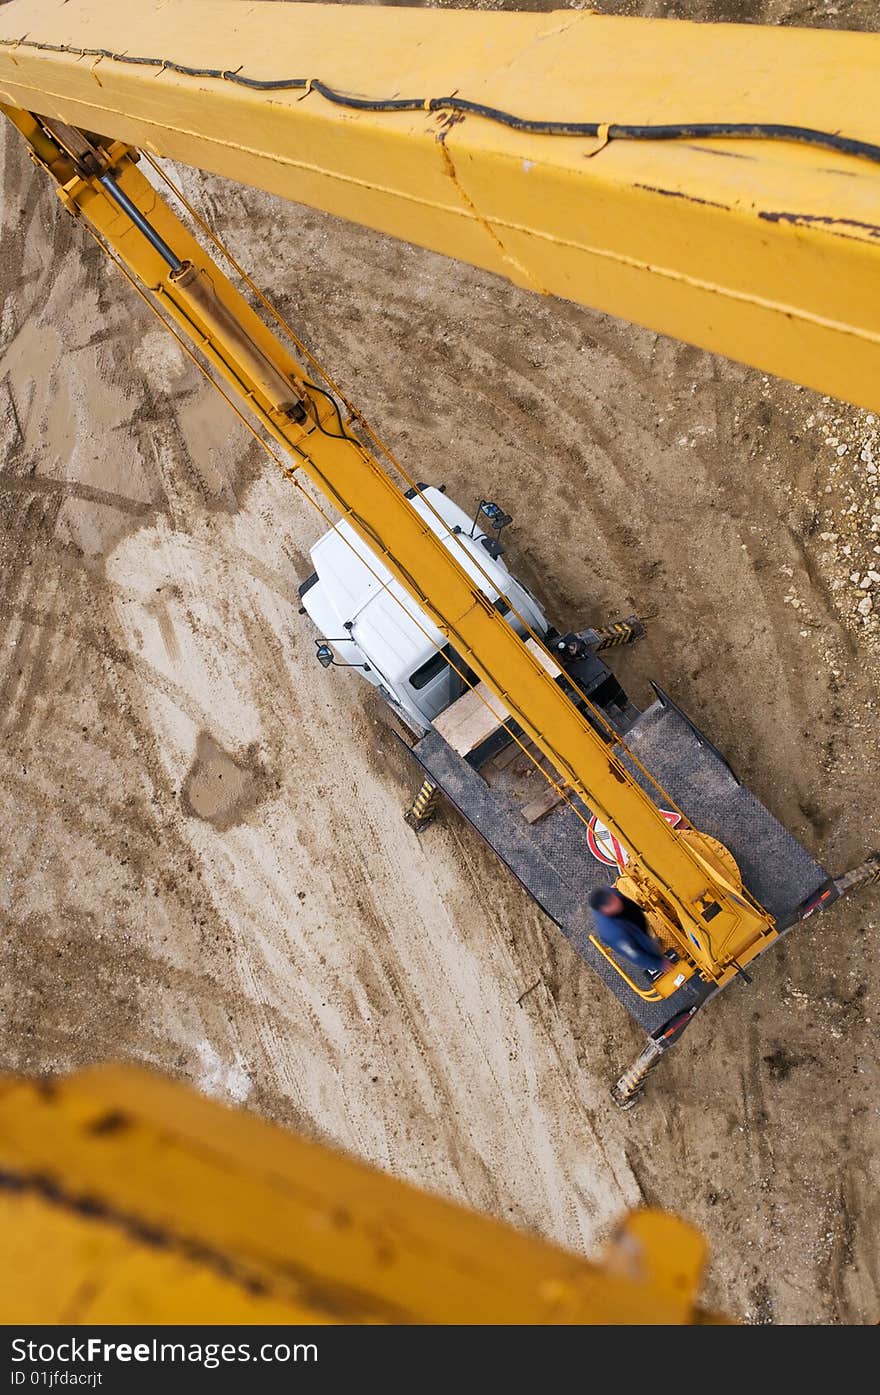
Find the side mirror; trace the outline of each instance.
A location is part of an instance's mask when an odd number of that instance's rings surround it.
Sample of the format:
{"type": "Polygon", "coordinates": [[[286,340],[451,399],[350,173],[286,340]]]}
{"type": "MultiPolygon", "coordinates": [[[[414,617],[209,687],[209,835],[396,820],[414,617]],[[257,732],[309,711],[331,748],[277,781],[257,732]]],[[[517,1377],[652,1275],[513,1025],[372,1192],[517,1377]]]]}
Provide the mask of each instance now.
{"type": "MultiPolygon", "coordinates": [[[[316,648],[316,656],[320,664],[325,668],[332,666],[361,668],[366,672],[370,672],[370,666],[366,663],[341,663],[335,659],[330,643],[325,640],[315,640],[316,648]]],[[[335,643],[353,642],[351,634],[347,632],[345,636],[335,638],[335,643]]],[[[353,628],[350,621],[345,627],[349,632],[353,628]]]]}
{"type": "Polygon", "coordinates": [[[512,516],[504,512],[496,502],[486,500],[482,500],[478,512],[483,514],[489,522],[490,526],[498,533],[512,522],[512,516]]]}

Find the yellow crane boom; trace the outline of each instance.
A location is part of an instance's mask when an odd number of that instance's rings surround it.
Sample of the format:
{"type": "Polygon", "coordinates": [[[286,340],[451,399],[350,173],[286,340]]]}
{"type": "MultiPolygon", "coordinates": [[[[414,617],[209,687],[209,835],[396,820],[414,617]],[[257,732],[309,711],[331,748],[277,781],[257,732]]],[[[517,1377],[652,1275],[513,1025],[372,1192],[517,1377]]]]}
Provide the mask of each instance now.
{"type": "Polygon", "coordinates": [[[671,827],[608,742],[565,696],[539,656],[525,647],[301,370],[136,168],[132,139],[157,152],[281,192],[503,272],[534,288],[565,293],[869,402],[880,365],[880,297],[865,292],[877,272],[876,234],[880,219],[880,86],[880,38],[749,29],[747,42],[737,29],[600,20],[599,16],[459,13],[182,0],[123,13],[109,0],[15,0],[2,11],[0,99],[72,211],[90,222],[99,237],[376,552],[561,775],[627,849],[633,888],[707,980],[721,985],[775,936],[773,917],[748,897],[707,845],[671,827]],[[602,119],[584,119],[584,91],[602,119]]]}
{"type": "Polygon", "coordinates": [[[137,167],[132,149],[115,141],[92,142],[80,131],[9,107],[6,112],[29,142],[34,157],[54,179],[65,207],[84,219],[177,327],[198,348],[264,427],[295,458],[293,466],[314,482],[381,559],[555,767],[567,786],[596,813],[630,853],[629,874],[646,903],[667,919],[681,947],[709,980],[722,984],[767,945],[776,933],[772,916],[730,883],[687,834],[673,828],[609,743],[562,691],[538,654],[527,647],[364,446],[347,432],[332,401],[313,384],[281,342],[270,332],[137,167]]]}
{"type": "Polygon", "coordinates": [[[587,12],[524,13],[190,0],[122,6],[115,0],[12,0],[0,10],[0,100],[343,216],[499,273],[527,287],[582,302],[868,407],[880,407],[880,35],[615,18],[587,12]]]}
{"type": "Polygon", "coordinates": [[[695,1305],[707,1247],[692,1226],[656,1210],[630,1214],[598,1264],[422,1192],[324,1146],[218,1104],[140,1068],[97,1068],[54,1083],[0,1078],[0,1228],[4,1241],[0,1305],[6,1323],[265,1323],[678,1324],[717,1321],[695,1305]]]}

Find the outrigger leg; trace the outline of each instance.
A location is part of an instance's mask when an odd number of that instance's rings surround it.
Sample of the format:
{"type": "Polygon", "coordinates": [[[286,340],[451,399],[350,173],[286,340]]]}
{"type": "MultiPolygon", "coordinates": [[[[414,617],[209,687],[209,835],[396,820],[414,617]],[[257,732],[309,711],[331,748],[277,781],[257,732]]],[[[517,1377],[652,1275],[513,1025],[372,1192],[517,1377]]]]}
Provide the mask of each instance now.
{"type": "Polygon", "coordinates": [[[833,884],[838,898],[858,886],[870,881],[880,881],[880,852],[874,852],[865,861],[849,871],[834,879],[833,884]]]}
{"type": "Polygon", "coordinates": [[[647,1038],[644,1048],[635,1062],[620,1078],[611,1090],[612,1098],[621,1109],[628,1109],[633,1107],[641,1093],[645,1079],[668,1049],[674,1044],[699,1010],[700,1004],[678,1015],[647,1038]]]}
{"type": "Polygon", "coordinates": [[[417,832],[421,832],[435,817],[440,798],[440,791],[438,786],[428,779],[425,779],[405,816],[405,821],[417,832]]]}

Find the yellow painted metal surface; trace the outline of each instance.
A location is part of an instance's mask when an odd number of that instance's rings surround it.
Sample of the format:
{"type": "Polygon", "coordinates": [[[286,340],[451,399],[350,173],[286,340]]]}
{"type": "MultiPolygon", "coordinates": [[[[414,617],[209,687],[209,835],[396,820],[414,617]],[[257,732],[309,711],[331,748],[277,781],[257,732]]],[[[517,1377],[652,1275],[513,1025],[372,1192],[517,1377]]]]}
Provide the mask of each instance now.
{"type": "Polygon", "coordinates": [[[106,1067],[53,1083],[0,1079],[0,1232],[3,1236],[0,1307],[5,1323],[192,1322],[289,1323],[683,1323],[708,1320],[694,1307],[707,1247],[695,1230],[674,1217],[650,1210],[631,1215],[598,1265],[412,1188],[314,1142],[199,1097],[180,1085],[131,1067],[106,1067]]]}
{"type": "Polygon", "coordinates": [[[317,78],[339,91],[371,98],[460,96],[522,116],[610,123],[765,122],[805,126],[880,144],[880,35],[603,17],[584,11],[535,14],[192,0],[123,6],[116,0],[12,0],[0,12],[0,98],[320,208],[498,272],[528,287],[580,301],[864,405],[880,407],[880,165],[786,141],[693,139],[644,143],[521,133],[472,114],[450,121],[444,112],[365,112],[333,105],[314,90],[258,92],[226,81],[78,54],[88,48],[270,78],[317,78]],[[40,42],[77,51],[60,53],[32,47],[40,42]]]}
{"type": "Polygon", "coordinates": [[[215,310],[207,320],[185,285],[95,177],[80,177],[58,147],[27,113],[6,109],[53,180],[66,207],[88,221],[277,441],[294,454],[291,477],[297,465],[344,515],[547,756],[566,783],[616,835],[630,854],[629,873],[646,907],[669,921],[673,939],[709,980],[724,983],[777,935],[770,914],[726,884],[689,836],[672,828],[614,751],[558,687],[539,654],[529,650],[367,450],[353,438],[340,436],[341,424],[328,400],[314,391],[294,358],[264,325],[138,169],[125,145],[107,145],[101,157],[126,195],[180,259],[203,277],[215,310]],[[262,356],[308,406],[308,416],[299,424],[275,405],[253,371],[254,352],[262,356]]]}

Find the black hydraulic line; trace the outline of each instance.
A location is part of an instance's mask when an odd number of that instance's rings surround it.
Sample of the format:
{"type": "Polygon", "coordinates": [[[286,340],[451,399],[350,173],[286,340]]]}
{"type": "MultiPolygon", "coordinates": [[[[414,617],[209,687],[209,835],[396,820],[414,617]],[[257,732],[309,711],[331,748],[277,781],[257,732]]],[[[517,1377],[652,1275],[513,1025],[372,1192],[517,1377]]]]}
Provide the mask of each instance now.
{"type": "Polygon", "coordinates": [[[626,124],[527,118],[455,95],[441,97],[370,99],[339,92],[318,79],[300,78],[258,79],[242,73],[240,69],[197,68],[165,59],[116,53],[109,49],[83,48],[24,39],[0,41],[4,47],[24,47],[85,57],[104,58],[121,63],[149,66],[187,76],[222,80],[257,91],[312,90],[329,102],[353,110],[384,112],[449,112],[475,115],[524,133],[591,138],[602,134],[609,140],[660,141],[695,138],[736,140],[753,139],[807,144],[880,164],[880,145],[809,127],[770,122],[738,123],[715,122],[703,123],[626,124]]]}
{"type": "Polygon", "coordinates": [[[111,175],[107,174],[99,177],[99,182],[118,205],[130,218],[175,273],[183,269],[183,263],[119,186],[111,175]]]}
{"type": "Polygon", "coordinates": [[[360,445],[356,438],[346,430],[338,403],[332,394],[309,379],[303,379],[303,386],[309,390],[321,394],[333,407],[340,429],[339,434],[328,431],[321,422],[320,418],[316,416],[316,424],[322,433],[334,439],[348,440],[355,444],[360,445]]]}

